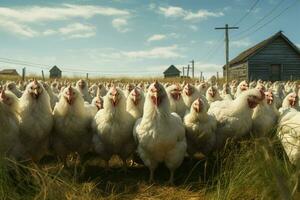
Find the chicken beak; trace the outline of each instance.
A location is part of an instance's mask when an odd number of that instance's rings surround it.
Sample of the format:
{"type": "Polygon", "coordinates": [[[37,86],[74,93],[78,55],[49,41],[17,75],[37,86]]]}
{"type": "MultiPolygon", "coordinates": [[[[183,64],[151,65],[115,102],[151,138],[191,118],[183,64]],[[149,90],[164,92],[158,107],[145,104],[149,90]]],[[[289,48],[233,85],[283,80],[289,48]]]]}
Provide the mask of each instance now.
{"type": "Polygon", "coordinates": [[[290,105],[293,106],[295,106],[297,101],[297,97],[292,97],[290,101],[290,105]]]}
{"type": "Polygon", "coordinates": [[[5,91],[3,90],[0,94],[0,100],[6,99],[5,98],[5,91]]]}
{"type": "Polygon", "coordinates": [[[189,96],[193,95],[192,94],[192,92],[190,88],[189,87],[186,91],[186,95],[189,96]]]}
{"type": "Polygon", "coordinates": [[[179,100],[181,96],[181,94],[182,93],[178,92],[176,94],[176,100],[179,100]]]}
{"type": "Polygon", "coordinates": [[[138,99],[136,95],[132,97],[134,98],[132,99],[134,104],[137,105],[138,103],[138,99]]]}
{"type": "Polygon", "coordinates": [[[117,105],[118,101],[117,102],[117,97],[118,96],[114,95],[112,97],[112,103],[114,107],[117,105]]]}
{"type": "Polygon", "coordinates": [[[180,98],[180,94],[181,96],[180,92],[175,92],[171,94],[174,100],[178,101],[180,98]]]}
{"type": "Polygon", "coordinates": [[[102,109],[103,108],[103,104],[102,101],[96,101],[96,106],[98,110],[102,109]]]}
{"type": "Polygon", "coordinates": [[[152,98],[152,100],[155,106],[159,106],[159,100],[158,93],[153,93],[152,98]]]}
{"type": "Polygon", "coordinates": [[[39,95],[40,95],[37,89],[34,89],[33,93],[32,93],[34,98],[37,99],[38,99],[39,95]]]}
{"type": "Polygon", "coordinates": [[[194,107],[194,108],[197,113],[201,113],[200,112],[202,108],[202,103],[200,98],[199,100],[198,98],[197,103],[194,107]]]}
{"type": "Polygon", "coordinates": [[[72,103],[73,98],[71,97],[73,96],[69,95],[67,97],[67,101],[70,106],[72,103]]]}
{"type": "Polygon", "coordinates": [[[212,91],[208,93],[212,96],[210,97],[214,97],[216,93],[214,92],[216,91],[212,91]]]}

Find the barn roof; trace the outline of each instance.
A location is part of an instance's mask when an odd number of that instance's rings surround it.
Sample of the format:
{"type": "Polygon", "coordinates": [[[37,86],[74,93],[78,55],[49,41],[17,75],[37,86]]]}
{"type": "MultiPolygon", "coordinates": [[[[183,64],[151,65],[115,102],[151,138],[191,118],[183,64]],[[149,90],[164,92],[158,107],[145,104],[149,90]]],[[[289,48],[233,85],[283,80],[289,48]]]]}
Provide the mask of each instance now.
{"type": "Polygon", "coordinates": [[[3,75],[12,75],[19,76],[18,71],[17,73],[16,69],[4,69],[0,71],[0,74],[3,75]]]}
{"type": "Polygon", "coordinates": [[[171,65],[170,67],[166,69],[163,73],[166,74],[168,74],[173,73],[171,74],[176,73],[180,73],[180,69],[179,71],[174,65],[171,65]]]}
{"type": "Polygon", "coordinates": [[[61,71],[56,65],[54,66],[49,70],[50,72],[54,71],[58,71],[57,70],[61,72],[61,71]]]}
{"type": "MultiPolygon", "coordinates": [[[[289,40],[282,32],[283,31],[280,31],[278,32],[272,36],[250,48],[246,50],[241,53],[236,57],[229,62],[229,66],[232,66],[241,63],[245,62],[249,57],[257,53],[275,40],[280,37],[286,41],[300,56],[300,51],[298,47],[289,40]]],[[[225,67],[224,65],[223,69],[225,67]]]]}

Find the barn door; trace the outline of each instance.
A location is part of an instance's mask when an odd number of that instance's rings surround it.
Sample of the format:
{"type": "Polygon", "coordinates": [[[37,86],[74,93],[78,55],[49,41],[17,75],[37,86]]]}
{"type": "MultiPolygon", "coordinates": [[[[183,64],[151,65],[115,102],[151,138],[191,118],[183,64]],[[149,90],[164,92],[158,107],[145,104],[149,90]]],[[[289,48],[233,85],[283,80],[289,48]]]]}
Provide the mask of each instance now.
{"type": "Polygon", "coordinates": [[[281,65],[279,64],[273,64],[271,65],[270,74],[270,81],[276,81],[281,80],[281,65]]]}

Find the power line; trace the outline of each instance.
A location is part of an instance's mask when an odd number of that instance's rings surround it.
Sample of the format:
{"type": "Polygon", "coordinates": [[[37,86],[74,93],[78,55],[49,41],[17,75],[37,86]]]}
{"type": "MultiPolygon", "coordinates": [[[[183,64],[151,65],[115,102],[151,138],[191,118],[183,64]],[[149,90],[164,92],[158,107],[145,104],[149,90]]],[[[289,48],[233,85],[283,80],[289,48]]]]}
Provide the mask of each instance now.
{"type": "Polygon", "coordinates": [[[246,12],[235,24],[234,22],[234,26],[237,26],[239,24],[252,12],[259,2],[259,0],[256,0],[253,5],[252,5],[248,11],[249,12],[246,12]]]}
{"type": "Polygon", "coordinates": [[[253,31],[246,34],[240,37],[239,37],[235,39],[240,39],[245,37],[258,31],[266,26],[271,23],[283,14],[289,9],[293,6],[294,6],[294,4],[298,3],[298,0],[295,0],[295,1],[285,8],[275,16],[269,20],[265,23],[260,26],[253,31]]]}
{"type": "MultiPolygon", "coordinates": [[[[215,44],[211,46],[212,47],[208,49],[206,56],[205,55],[203,60],[202,58],[202,62],[206,62],[210,60],[210,59],[214,57],[219,50],[223,43],[222,44],[222,39],[224,39],[223,35],[221,35],[221,37],[217,40],[215,44]]],[[[238,23],[239,24],[252,12],[259,2],[259,0],[256,0],[252,5],[246,14],[241,17],[234,25],[235,27],[238,23]]]]}
{"type": "Polygon", "coordinates": [[[212,45],[207,51],[208,53],[203,57],[202,62],[205,62],[210,60],[213,56],[213,54],[214,56],[217,49],[218,48],[224,43],[222,43],[223,35],[221,35],[221,37],[213,44],[212,45]]]}
{"type": "Polygon", "coordinates": [[[261,22],[271,15],[285,0],[281,0],[283,1],[279,1],[270,11],[256,22],[244,30],[232,36],[235,37],[241,35],[244,33],[245,33],[252,29],[261,22]]]}
{"type": "MultiPolygon", "coordinates": [[[[85,73],[109,75],[122,74],[139,74],[152,73],[154,72],[140,71],[107,71],[89,70],[84,70],[72,68],[66,68],[62,67],[62,71],[64,72],[75,73],[85,73]]],[[[9,58],[0,58],[0,63],[4,63],[18,65],[25,66],[31,68],[40,69],[44,69],[48,70],[51,66],[49,65],[33,63],[34,62],[29,62],[22,60],[17,60],[9,58]],[[40,67],[43,66],[47,66],[47,68],[45,67],[40,67]]],[[[82,66],[81,68],[83,68],[82,66]]]]}

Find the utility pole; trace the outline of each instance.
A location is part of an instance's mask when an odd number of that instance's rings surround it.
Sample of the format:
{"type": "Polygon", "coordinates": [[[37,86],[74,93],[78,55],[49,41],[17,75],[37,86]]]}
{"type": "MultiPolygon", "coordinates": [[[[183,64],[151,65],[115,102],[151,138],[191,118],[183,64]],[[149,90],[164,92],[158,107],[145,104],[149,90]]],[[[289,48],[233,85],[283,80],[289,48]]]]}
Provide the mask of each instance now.
{"type": "Polygon", "coordinates": [[[26,68],[22,68],[22,80],[24,83],[25,79],[26,68]]]}
{"type": "Polygon", "coordinates": [[[194,78],[194,60],[191,61],[192,65],[192,78],[194,78]]]}
{"type": "Polygon", "coordinates": [[[182,69],[183,77],[185,76],[185,67],[183,65],[182,69]]]}
{"type": "Polygon", "coordinates": [[[42,69],[41,73],[42,71],[42,78],[44,82],[45,80],[44,71],[42,69]]]}
{"type": "Polygon", "coordinates": [[[203,72],[201,70],[200,74],[200,78],[202,82],[203,80],[203,72]]]}
{"type": "Polygon", "coordinates": [[[225,30],[225,47],[226,61],[226,65],[225,69],[226,73],[226,83],[228,83],[228,80],[229,76],[228,78],[229,64],[229,35],[228,30],[231,29],[237,29],[240,27],[229,27],[227,23],[225,26],[226,27],[216,27],[215,30],[225,30]]]}
{"type": "Polygon", "coordinates": [[[86,73],[86,79],[87,81],[89,77],[89,73],[86,73]]]}
{"type": "Polygon", "coordinates": [[[187,72],[187,77],[189,77],[189,73],[190,65],[188,63],[187,72]]]}

